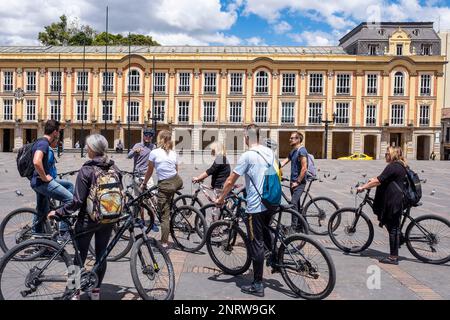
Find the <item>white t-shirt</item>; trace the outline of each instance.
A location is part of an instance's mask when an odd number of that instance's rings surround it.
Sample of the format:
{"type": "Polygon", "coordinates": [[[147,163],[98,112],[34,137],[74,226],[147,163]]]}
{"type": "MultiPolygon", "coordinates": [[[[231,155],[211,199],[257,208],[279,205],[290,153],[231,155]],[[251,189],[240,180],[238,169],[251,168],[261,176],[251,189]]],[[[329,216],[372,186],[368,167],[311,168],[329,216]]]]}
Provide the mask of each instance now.
{"type": "Polygon", "coordinates": [[[171,178],[177,174],[176,167],[178,163],[178,158],[176,152],[172,150],[167,153],[163,148],[158,148],[151,151],[149,157],[149,161],[152,161],[155,167],[157,175],[159,181],[171,178]]]}

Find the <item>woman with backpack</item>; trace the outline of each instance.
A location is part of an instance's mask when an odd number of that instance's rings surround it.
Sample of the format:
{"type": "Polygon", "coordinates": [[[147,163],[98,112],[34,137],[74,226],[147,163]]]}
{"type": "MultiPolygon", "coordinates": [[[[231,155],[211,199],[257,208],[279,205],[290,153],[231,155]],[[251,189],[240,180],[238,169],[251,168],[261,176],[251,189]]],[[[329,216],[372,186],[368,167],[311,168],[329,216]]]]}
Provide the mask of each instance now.
{"type": "Polygon", "coordinates": [[[374,200],[373,211],[377,215],[380,222],[380,227],[385,225],[389,233],[390,255],[380,260],[381,263],[398,265],[398,253],[402,237],[400,223],[401,218],[405,205],[405,200],[403,190],[407,180],[406,173],[407,164],[400,147],[389,146],[385,154],[385,159],[388,164],[380,175],[369,180],[369,182],[357,188],[358,193],[371,188],[377,187],[374,200]]]}
{"type": "MultiPolygon", "coordinates": [[[[112,182],[110,188],[117,188],[121,189],[121,177],[120,170],[115,166],[114,162],[107,157],[106,153],[108,146],[108,142],[104,136],[97,134],[93,134],[86,139],[87,151],[90,160],[84,163],[79,172],[76,182],[73,201],[59,209],[52,211],[48,214],[48,218],[52,219],[55,215],[60,216],[69,215],[79,210],[78,217],[75,227],[75,233],[80,233],[89,230],[93,230],[77,238],[77,241],[83,266],[87,257],[89,245],[93,236],[95,235],[95,248],[96,260],[100,259],[108,245],[112,231],[113,223],[107,223],[97,220],[95,207],[97,202],[93,194],[92,190],[102,190],[103,194],[108,191],[103,188],[98,188],[100,178],[107,177],[108,181],[116,181],[117,186],[113,186],[112,182]]],[[[107,264],[106,261],[97,270],[98,280],[97,287],[93,289],[90,295],[91,300],[99,300],[100,294],[100,287],[106,271],[107,264]]],[[[80,300],[80,294],[79,293],[74,296],[73,300],[80,300]]]]}
{"type": "Polygon", "coordinates": [[[166,249],[169,245],[168,241],[170,230],[170,213],[171,205],[175,192],[183,187],[183,182],[178,173],[178,157],[176,153],[173,149],[173,144],[171,132],[163,130],[159,132],[157,139],[157,148],[150,151],[148,166],[144,180],[141,185],[141,189],[145,189],[148,181],[152,175],[154,170],[156,170],[158,181],[157,185],[158,189],[158,206],[161,213],[161,244],[166,249]]]}

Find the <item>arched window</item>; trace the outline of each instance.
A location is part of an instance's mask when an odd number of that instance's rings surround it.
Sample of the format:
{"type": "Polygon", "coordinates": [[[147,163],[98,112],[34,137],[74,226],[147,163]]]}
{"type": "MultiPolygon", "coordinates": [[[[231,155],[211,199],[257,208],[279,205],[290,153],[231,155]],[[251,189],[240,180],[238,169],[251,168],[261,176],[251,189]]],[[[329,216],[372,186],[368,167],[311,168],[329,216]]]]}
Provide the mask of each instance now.
{"type": "Polygon", "coordinates": [[[138,70],[134,69],[134,70],[129,71],[128,78],[128,87],[130,92],[140,92],[140,74],[138,70]]]}
{"type": "Polygon", "coordinates": [[[264,71],[259,71],[256,75],[256,82],[255,93],[258,94],[268,94],[268,73],[264,71]]]}
{"type": "Polygon", "coordinates": [[[394,95],[401,96],[405,95],[404,94],[404,76],[402,72],[396,72],[394,76],[394,95]]]}

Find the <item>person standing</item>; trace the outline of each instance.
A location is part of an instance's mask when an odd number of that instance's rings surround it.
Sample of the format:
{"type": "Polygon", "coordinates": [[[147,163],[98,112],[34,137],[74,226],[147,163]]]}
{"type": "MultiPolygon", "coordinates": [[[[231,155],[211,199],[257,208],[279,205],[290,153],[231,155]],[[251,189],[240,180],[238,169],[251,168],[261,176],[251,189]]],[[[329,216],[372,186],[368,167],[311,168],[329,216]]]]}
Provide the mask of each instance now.
{"type": "MultiPolygon", "coordinates": [[[[128,159],[133,159],[133,171],[136,175],[135,180],[138,185],[142,184],[143,179],[148,168],[148,163],[150,152],[155,149],[155,145],[151,142],[155,132],[151,129],[145,129],[143,133],[143,141],[135,144],[127,155],[128,159]]],[[[151,177],[147,185],[147,189],[153,186],[153,180],[151,177]]]]}
{"type": "Polygon", "coordinates": [[[385,225],[389,233],[390,255],[380,260],[381,263],[398,265],[398,253],[401,242],[401,232],[400,221],[405,206],[404,199],[403,188],[407,178],[407,172],[406,171],[407,163],[403,156],[402,148],[398,147],[389,146],[385,154],[385,159],[388,164],[380,175],[369,180],[369,182],[357,188],[357,192],[359,193],[377,186],[374,200],[373,211],[378,217],[381,227],[385,225]]]}
{"type": "MultiPolygon", "coordinates": [[[[31,188],[36,192],[37,209],[37,216],[35,215],[33,221],[33,232],[38,233],[44,232],[42,223],[50,210],[49,205],[49,198],[54,199],[66,204],[72,201],[73,197],[73,185],[61,180],[56,179],[55,157],[52,148],[58,145],[60,124],[57,120],[48,120],[45,125],[44,130],[44,136],[35,143],[32,149],[32,154],[34,170],[30,183],[31,188]]],[[[63,241],[69,236],[67,232],[68,228],[67,224],[60,224],[60,231],[59,240],[63,241]]]]}
{"type": "MultiPolygon", "coordinates": [[[[282,162],[281,167],[283,167],[291,162],[290,184],[291,202],[297,212],[302,213],[302,207],[301,209],[300,199],[306,185],[306,175],[308,163],[307,164],[307,159],[308,154],[306,148],[302,145],[303,141],[303,134],[298,131],[291,133],[289,142],[292,149],[287,159],[282,162]]],[[[296,221],[292,221],[295,226],[296,221]]]]}
{"type": "Polygon", "coordinates": [[[168,240],[170,231],[170,214],[171,206],[175,192],[183,187],[183,182],[181,178],[178,174],[178,158],[176,153],[173,149],[174,144],[172,140],[171,132],[167,130],[163,130],[159,132],[157,139],[157,148],[150,152],[147,171],[145,175],[144,180],[141,185],[142,190],[146,188],[147,184],[155,168],[158,179],[157,188],[158,186],[158,206],[161,213],[161,243],[164,248],[168,248],[169,244],[168,240]]]}
{"type": "Polygon", "coordinates": [[[224,205],[226,195],[231,191],[234,185],[240,176],[245,176],[245,186],[247,194],[247,205],[245,222],[250,242],[250,253],[253,265],[254,279],[252,284],[240,286],[243,293],[255,295],[259,297],[264,297],[263,275],[264,259],[264,246],[271,248],[272,239],[268,227],[274,211],[267,208],[263,205],[261,197],[263,190],[264,179],[267,167],[267,163],[274,163],[276,158],[272,150],[260,144],[260,129],[256,124],[251,124],[246,127],[245,134],[245,144],[248,146],[249,150],[243,153],[239,159],[236,166],[224,185],[223,191],[216,201],[216,205],[220,207],[224,205]]]}

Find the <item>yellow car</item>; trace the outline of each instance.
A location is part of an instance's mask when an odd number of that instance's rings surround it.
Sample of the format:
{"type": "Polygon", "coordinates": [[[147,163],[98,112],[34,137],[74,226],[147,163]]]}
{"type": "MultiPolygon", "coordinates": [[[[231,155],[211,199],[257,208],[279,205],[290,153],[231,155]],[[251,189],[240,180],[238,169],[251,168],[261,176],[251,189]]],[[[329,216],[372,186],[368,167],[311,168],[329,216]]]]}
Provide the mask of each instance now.
{"type": "Polygon", "coordinates": [[[373,157],[371,157],[365,154],[361,153],[354,153],[349,156],[343,157],[339,157],[338,160],[373,160],[373,157]]]}

